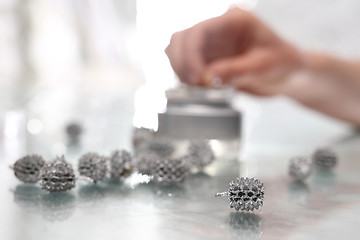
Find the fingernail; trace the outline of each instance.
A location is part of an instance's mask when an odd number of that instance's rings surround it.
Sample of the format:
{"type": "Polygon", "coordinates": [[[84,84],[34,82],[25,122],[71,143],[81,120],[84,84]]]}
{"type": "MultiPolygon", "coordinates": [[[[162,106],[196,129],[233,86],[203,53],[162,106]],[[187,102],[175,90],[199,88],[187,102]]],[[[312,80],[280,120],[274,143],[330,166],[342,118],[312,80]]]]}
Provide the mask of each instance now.
{"type": "Polygon", "coordinates": [[[223,82],[221,78],[217,77],[216,77],[212,79],[212,84],[211,82],[212,87],[217,88],[221,87],[223,84],[223,82]]]}
{"type": "Polygon", "coordinates": [[[209,73],[205,73],[207,74],[204,74],[203,81],[206,86],[217,88],[221,87],[223,84],[223,82],[221,78],[213,75],[214,74],[209,73]]]}
{"type": "Polygon", "coordinates": [[[206,72],[203,76],[203,81],[204,85],[209,86],[211,86],[214,78],[214,75],[212,73],[206,72]]]}

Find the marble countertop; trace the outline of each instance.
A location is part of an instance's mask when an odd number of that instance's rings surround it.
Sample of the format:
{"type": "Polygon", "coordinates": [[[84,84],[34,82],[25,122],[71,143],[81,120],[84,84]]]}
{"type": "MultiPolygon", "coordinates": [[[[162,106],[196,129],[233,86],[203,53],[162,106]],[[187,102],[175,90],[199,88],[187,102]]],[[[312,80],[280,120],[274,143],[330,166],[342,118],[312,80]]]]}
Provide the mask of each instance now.
{"type": "MultiPolygon", "coordinates": [[[[22,184],[16,179],[8,165],[15,161],[17,154],[40,152],[47,157],[54,153],[43,149],[55,150],[64,139],[62,135],[45,132],[33,135],[26,131],[17,138],[10,138],[3,135],[1,141],[2,148],[0,166],[0,222],[1,226],[0,235],[2,239],[100,239],[287,239],[360,239],[359,232],[356,228],[359,222],[360,212],[360,135],[344,124],[325,117],[306,109],[284,98],[276,98],[269,100],[243,99],[237,100],[249,107],[244,127],[243,149],[237,157],[232,159],[219,157],[214,164],[203,171],[190,175],[183,184],[177,187],[161,187],[151,183],[141,183],[133,186],[128,182],[121,184],[108,181],[95,185],[79,182],[74,190],[64,193],[50,194],[42,190],[37,186],[22,184]],[[230,181],[239,176],[256,177],[262,180],[265,186],[265,202],[262,209],[253,213],[249,212],[236,212],[230,209],[226,198],[214,198],[215,193],[227,190],[230,181]],[[330,144],[339,156],[339,164],[332,172],[316,171],[303,183],[293,183],[287,174],[288,160],[295,155],[309,155],[316,147],[330,144]]],[[[130,142],[132,113],[111,110],[112,113],[98,115],[94,118],[89,117],[87,126],[93,126],[96,122],[100,129],[87,132],[84,136],[82,147],[72,149],[68,147],[66,156],[71,163],[76,164],[76,160],[82,152],[90,150],[104,152],[120,147],[129,148],[130,142]]],[[[25,108],[20,111],[24,116],[30,115],[25,108]]]]}

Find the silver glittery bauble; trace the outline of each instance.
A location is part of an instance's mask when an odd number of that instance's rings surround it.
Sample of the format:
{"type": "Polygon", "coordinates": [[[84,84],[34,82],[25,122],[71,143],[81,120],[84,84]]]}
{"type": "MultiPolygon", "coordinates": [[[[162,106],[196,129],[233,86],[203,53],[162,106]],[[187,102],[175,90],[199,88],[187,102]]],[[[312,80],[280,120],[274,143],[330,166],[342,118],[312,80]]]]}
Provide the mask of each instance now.
{"type": "Polygon", "coordinates": [[[259,209],[260,206],[263,206],[264,196],[264,187],[262,182],[257,179],[253,178],[238,178],[232,181],[229,188],[228,193],[231,208],[235,208],[236,211],[242,210],[243,211],[252,211],[255,209],[259,209]]]}
{"type": "Polygon", "coordinates": [[[138,171],[139,172],[145,174],[151,174],[151,172],[154,167],[155,163],[159,158],[159,156],[151,152],[141,152],[134,160],[135,166],[138,171]]]}
{"type": "Polygon", "coordinates": [[[65,161],[64,157],[57,157],[56,159],[44,165],[40,172],[40,180],[39,182],[42,188],[50,192],[60,192],[69,190],[75,187],[75,174],[73,169],[71,165],[65,161]]]}
{"type": "Polygon", "coordinates": [[[114,151],[111,156],[110,159],[110,168],[111,178],[113,179],[122,181],[123,180],[127,177],[133,172],[134,168],[132,161],[132,157],[131,157],[130,153],[124,150],[120,150],[122,151],[114,151]]]}
{"type": "Polygon", "coordinates": [[[106,158],[96,153],[87,153],[83,155],[80,157],[78,165],[78,170],[81,176],[85,176],[93,180],[94,183],[98,183],[96,182],[103,180],[106,176],[108,170],[106,158]]]}
{"type": "Polygon", "coordinates": [[[337,159],[338,159],[337,155],[332,149],[328,148],[320,148],[316,150],[313,155],[312,158],[314,165],[318,167],[319,168],[327,170],[335,167],[337,163],[337,159]]]}
{"type": "Polygon", "coordinates": [[[13,167],[15,176],[20,180],[24,182],[25,183],[34,183],[38,182],[41,168],[44,166],[45,162],[41,156],[37,155],[28,155],[16,161],[13,167]]]}
{"type": "Polygon", "coordinates": [[[198,168],[202,168],[208,165],[214,161],[215,160],[215,156],[210,144],[209,145],[209,141],[205,140],[194,140],[192,141],[191,141],[188,149],[188,153],[189,159],[192,165],[198,167],[198,168]]]}
{"type": "Polygon", "coordinates": [[[133,132],[133,137],[132,142],[133,140],[133,145],[136,149],[140,147],[141,147],[141,145],[150,141],[154,138],[154,131],[150,129],[144,128],[140,127],[142,128],[135,128],[133,132]]]}
{"type": "Polygon", "coordinates": [[[310,160],[308,158],[298,156],[300,157],[295,157],[290,160],[289,171],[289,175],[294,179],[298,181],[300,181],[304,180],[309,176],[312,171],[312,164],[310,160]]]}
{"type": "Polygon", "coordinates": [[[188,163],[186,159],[187,158],[182,157],[180,158],[169,158],[159,159],[155,162],[154,167],[152,170],[152,173],[154,182],[166,185],[178,184],[184,181],[189,171],[188,163]]]}
{"type": "Polygon", "coordinates": [[[173,153],[175,150],[175,148],[171,140],[166,138],[154,138],[152,141],[148,142],[141,148],[140,152],[151,152],[156,154],[161,157],[170,157],[173,153]]]}
{"type": "Polygon", "coordinates": [[[83,131],[82,127],[79,123],[73,122],[71,123],[70,123],[66,126],[65,130],[70,139],[76,139],[80,136],[83,131]]]}

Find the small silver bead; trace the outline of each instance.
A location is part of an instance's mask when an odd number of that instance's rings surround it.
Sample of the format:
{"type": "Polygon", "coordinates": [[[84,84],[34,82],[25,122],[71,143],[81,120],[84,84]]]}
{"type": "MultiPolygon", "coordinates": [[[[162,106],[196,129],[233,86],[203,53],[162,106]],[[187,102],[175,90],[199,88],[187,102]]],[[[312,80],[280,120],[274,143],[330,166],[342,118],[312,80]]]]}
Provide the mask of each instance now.
{"type": "Polygon", "coordinates": [[[154,166],[155,162],[159,159],[159,156],[151,152],[141,152],[134,160],[135,166],[139,173],[146,174],[150,175],[154,166]]]}
{"type": "Polygon", "coordinates": [[[83,130],[82,126],[78,123],[74,122],[70,122],[72,123],[67,124],[65,128],[65,131],[67,135],[69,140],[74,143],[78,142],[81,135],[83,131],[83,130]]]}
{"type": "Polygon", "coordinates": [[[35,183],[39,181],[39,176],[41,168],[44,166],[45,162],[41,156],[39,155],[28,155],[16,161],[13,167],[15,176],[20,180],[25,183],[35,183]]]}
{"type": "Polygon", "coordinates": [[[80,174],[80,176],[84,176],[89,178],[93,180],[94,183],[98,183],[97,182],[102,180],[105,178],[108,171],[107,163],[106,158],[96,153],[87,153],[83,155],[82,155],[78,163],[78,170],[80,174]]]}
{"type": "Polygon", "coordinates": [[[110,168],[111,178],[113,179],[122,181],[123,180],[127,177],[133,172],[134,168],[132,161],[132,157],[131,157],[130,153],[124,150],[120,150],[122,151],[114,151],[110,157],[110,168]]]}
{"type": "Polygon", "coordinates": [[[255,178],[245,178],[241,177],[243,178],[238,178],[230,182],[230,186],[227,192],[219,193],[215,194],[215,196],[229,196],[230,208],[235,208],[236,211],[253,211],[254,209],[258,209],[263,206],[264,198],[264,188],[263,183],[259,180],[255,178]]]}
{"type": "Polygon", "coordinates": [[[188,150],[188,155],[190,163],[194,166],[199,168],[203,168],[210,164],[215,160],[215,156],[210,144],[209,141],[205,140],[192,140],[190,143],[188,150]]]}
{"type": "Polygon", "coordinates": [[[182,157],[180,158],[169,158],[159,159],[155,162],[154,167],[152,170],[152,173],[154,182],[165,185],[175,185],[180,183],[184,181],[186,177],[189,172],[188,162],[187,162],[186,158],[182,157]]]}
{"type": "Polygon", "coordinates": [[[145,144],[143,146],[140,150],[140,152],[151,152],[158,155],[160,157],[166,158],[164,157],[169,157],[174,153],[175,149],[175,148],[171,140],[166,138],[154,138],[152,141],[148,142],[145,144]]]}
{"type": "Polygon", "coordinates": [[[64,157],[58,157],[52,161],[44,165],[40,172],[40,180],[39,182],[42,188],[43,189],[50,192],[60,192],[69,190],[75,187],[75,174],[73,169],[71,165],[65,161],[64,157]]]}
{"type": "Polygon", "coordinates": [[[137,149],[143,145],[143,144],[151,141],[154,137],[154,133],[155,133],[153,130],[141,127],[142,128],[136,128],[134,129],[132,138],[133,146],[137,149]]]}
{"type": "Polygon", "coordinates": [[[312,171],[312,166],[311,162],[308,158],[299,156],[291,159],[290,160],[289,170],[289,174],[294,180],[298,181],[302,181],[306,179],[310,174],[312,171]]]}
{"type": "Polygon", "coordinates": [[[241,210],[244,211],[252,211],[255,209],[259,209],[260,206],[263,206],[264,196],[264,187],[262,182],[257,179],[253,178],[238,178],[230,183],[229,191],[229,195],[230,207],[235,209],[237,211],[241,210]]]}
{"type": "Polygon", "coordinates": [[[313,162],[315,166],[321,169],[327,170],[331,169],[335,167],[337,163],[337,158],[338,160],[337,154],[331,149],[326,147],[324,148],[320,148],[315,151],[312,157],[313,162]]]}

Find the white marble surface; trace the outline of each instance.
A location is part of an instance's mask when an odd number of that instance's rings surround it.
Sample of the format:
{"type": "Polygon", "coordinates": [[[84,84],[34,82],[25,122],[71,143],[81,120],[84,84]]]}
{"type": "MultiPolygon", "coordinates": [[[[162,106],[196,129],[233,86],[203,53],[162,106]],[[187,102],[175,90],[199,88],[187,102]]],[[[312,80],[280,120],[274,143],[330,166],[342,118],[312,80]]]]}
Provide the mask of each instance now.
{"type": "MultiPolygon", "coordinates": [[[[258,239],[337,239],[341,237],[345,239],[356,239],[360,237],[357,227],[360,211],[360,184],[358,176],[360,172],[359,149],[360,135],[353,132],[345,125],[302,108],[293,103],[280,98],[276,98],[268,101],[251,102],[260,109],[260,116],[254,123],[252,134],[248,139],[246,150],[240,160],[220,159],[203,173],[190,176],[180,188],[163,188],[153,185],[140,184],[132,188],[127,185],[106,182],[95,186],[80,182],[76,188],[67,193],[51,194],[42,191],[39,187],[21,184],[7,166],[7,161],[1,161],[0,168],[1,183],[0,194],[0,219],[2,239],[97,239],[101,238],[112,239],[258,239]],[[259,177],[264,183],[266,188],[265,203],[261,211],[252,214],[236,213],[228,207],[228,200],[224,198],[215,198],[213,193],[226,190],[230,181],[238,176],[259,177]],[[286,176],[289,156],[301,154],[310,154],[314,147],[330,143],[339,154],[339,164],[333,172],[316,172],[303,184],[295,184],[286,176]]],[[[114,124],[110,124],[104,128],[104,133],[112,138],[101,137],[95,150],[106,153],[112,148],[129,145],[129,134],[120,134],[119,129],[131,129],[131,115],[124,114],[110,115],[102,116],[114,124]]],[[[86,150],[86,145],[75,151],[68,150],[67,156],[74,166],[79,155],[86,150]]],[[[86,135],[87,139],[99,137],[97,131],[86,135]]],[[[42,143],[42,148],[49,148],[51,143],[42,143]]],[[[31,136],[32,142],[38,137],[31,136]]],[[[2,159],[8,157],[3,154],[2,159]]]]}

